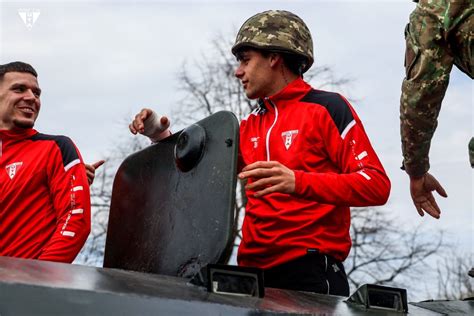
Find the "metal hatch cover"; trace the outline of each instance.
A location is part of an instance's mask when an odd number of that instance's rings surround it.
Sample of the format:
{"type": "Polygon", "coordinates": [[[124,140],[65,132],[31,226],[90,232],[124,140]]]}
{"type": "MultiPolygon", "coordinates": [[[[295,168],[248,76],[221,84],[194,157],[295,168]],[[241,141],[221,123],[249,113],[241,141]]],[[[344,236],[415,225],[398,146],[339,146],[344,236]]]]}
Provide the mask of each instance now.
{"type": "Polygon", "coordinates": [[[238,121],[233,113],[225,111],[214,114],[163,140],[127,157],[119,168],[114,181],[104,259],[104,267],[186,277],[192,276],[209,263],[219,263],[227,247],[231,246],[231,240],[234,211],[238,142],[238,121]]]}

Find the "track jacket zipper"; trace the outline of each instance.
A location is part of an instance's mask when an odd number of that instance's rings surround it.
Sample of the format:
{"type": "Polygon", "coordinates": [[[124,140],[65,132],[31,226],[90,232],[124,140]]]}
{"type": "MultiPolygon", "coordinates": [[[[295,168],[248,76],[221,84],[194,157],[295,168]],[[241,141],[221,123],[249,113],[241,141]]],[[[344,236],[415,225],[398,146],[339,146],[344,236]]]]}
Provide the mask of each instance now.
{"type": "Polygon", "coordinates": [[[278,119],[278,110],[276,104],[270,100],[271,99],[267,97],[266,96],[264,100],[268,101],[269,104],[274,108],[275,112],[275,118],[273,123],[269,129],[268,130],[266,136],[266,147],[267,161],[271,161],[270,152],[270,145],[269,143],[270,139],[270,135],[272,130],[276,123],[278,119]]]}

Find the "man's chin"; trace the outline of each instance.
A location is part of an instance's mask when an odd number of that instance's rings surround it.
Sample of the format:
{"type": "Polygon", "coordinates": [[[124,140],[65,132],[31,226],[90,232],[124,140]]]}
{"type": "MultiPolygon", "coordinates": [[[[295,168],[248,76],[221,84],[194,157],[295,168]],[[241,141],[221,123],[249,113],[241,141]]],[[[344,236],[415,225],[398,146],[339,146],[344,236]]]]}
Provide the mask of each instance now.
{"type": "Polygon", "coordinates": [[[258,98],[259,97],[255,94],[249,91],[249,92],[246,91],[245,93],[248,99],[253,100],[258,98]]]}
{"type": "Polygon", "coordinates": [[[35,121],[33,120],[17,120],[13,121],[15,127],[23,129],[33,128],[34,126],[35,121]]]}

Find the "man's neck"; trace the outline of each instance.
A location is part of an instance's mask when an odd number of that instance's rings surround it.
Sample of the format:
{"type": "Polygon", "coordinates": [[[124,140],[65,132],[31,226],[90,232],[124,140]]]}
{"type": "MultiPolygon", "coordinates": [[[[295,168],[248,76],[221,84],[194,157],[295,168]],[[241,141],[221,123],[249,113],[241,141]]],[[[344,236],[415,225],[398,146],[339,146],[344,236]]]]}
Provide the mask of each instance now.
{"type": "Polygon", "coordinates": [[[268,94],[268,97],[272,96],[279,93],[281,91],[289,85],[290,83],[299,78],[300,77],[292,73],[288,73],[284,76],[282,75],[277,77],[273,86],[272,92],[268,94]]]}

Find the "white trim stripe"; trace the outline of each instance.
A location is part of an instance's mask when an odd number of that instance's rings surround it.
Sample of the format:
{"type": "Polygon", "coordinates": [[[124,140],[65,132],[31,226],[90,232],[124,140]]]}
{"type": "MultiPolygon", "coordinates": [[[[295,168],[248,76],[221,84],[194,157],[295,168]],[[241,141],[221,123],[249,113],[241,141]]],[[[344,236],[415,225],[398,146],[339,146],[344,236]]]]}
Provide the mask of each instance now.
{"type": "Polygon", "coordinates": [[[269,142],[270,134],[278,119],[278,110],[275,104],[269,99],[268,98],[269,103],[274,107],[275,113],[275,118],[273,123],[269,129],[268,130],[266,136],[266,145],[267,161],[271,161],[270,154],[270,146],[269,142]]]}
{"type": "Polygon", "coordinates": [[[368,180],[372,180],[370,179],[372,178],[363,171],[358,171],[358,173],[362,175],[362,176],[368,180]]]}
{"type": "Polygon", "coordinates": [[[366,151],[364,151],[358,155],[357,158],[358,160],[362,160],[364,158],[368,155],[366,151]]]}
{"type": "Polygon", "coordinates": [[[248,120],[248,119],[251,115],[258,116],[260,109],[261,108],[257,107],[241,120],[244,121],[248,120]]]}
{"type": "Polygon", "coordinates": [[[352,120],[346,127],[342,133],[341,136],[342,139],[345,139],[346,136],[352,127],[355,126],[356,123],[355,120],[352,120]]]}
{"type": "Polygon", "coordinates": [[[75,159],[77,160],[74,160],[64,167],[64,168],[66,172],[74,166],[80,163],[80,159],[75,159]]]}
{"type": "Polygon", "coordinates": [[[83,214],[83,209],[74,209],[70,212],[73,214],[83,214]]]}
{"type": "Polygon", "coordinates": [[[73,187],[72,191],[75,192],[75,191],[79,191],[83,190],[83,186],[75,186],[77,187],[73,187]]]}
{"type": "Polygon", "coordinates": [[[69,231],[63,231],[61,234],[64,236],[74,237],[75,236],[75,232],[69,231]]]}

